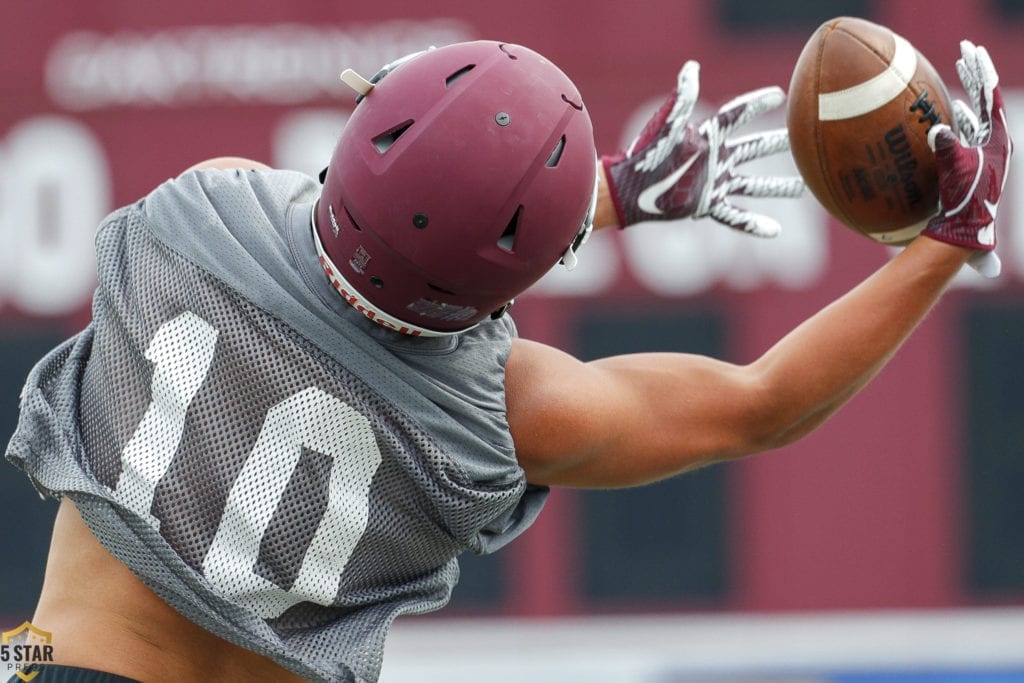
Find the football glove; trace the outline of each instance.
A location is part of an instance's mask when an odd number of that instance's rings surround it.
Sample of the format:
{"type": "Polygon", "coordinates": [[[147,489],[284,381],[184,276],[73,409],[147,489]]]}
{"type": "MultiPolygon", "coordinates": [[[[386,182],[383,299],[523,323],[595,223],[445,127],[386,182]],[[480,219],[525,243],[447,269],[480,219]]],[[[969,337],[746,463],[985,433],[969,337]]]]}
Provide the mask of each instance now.
{"type": "Polygon", "coordinates": [[[749,212],[730,203],[732,196],[767,197],[797,197],[803,192],[804,182],[798,177],[739,176],[734,170],[740,163],[789,150],[789,137],[784,128],[731,138],[733,132],[759,115],[779,107],[786,97],[779,87],[764,88],[739,96],[721,107],[717,114],[697,125],[688,122],[698,98],[699,63],[689,60],[679,72],[675,90],[624,153],[601,157],[621,228],[643,221],[710,217],[726,226],[764,237],[775,237],[780,231],[779,222],[770,217],[749,212]]]}
{"type": "Polygon", "coordinates": [[[958,74],[970,101],[970,105],[959,100],[953,103],[954,119],[959,129],[959,137],[946,125],[932,126],[927,140],[935,153],[939,176],[941,210],[929,223],[922,234],[937,240],[975,249],[976,253],[968,262],[985,277],[994,278],[1000,273],[1001,263],[996,253],[995,221],[998,205],[1006,180],[1013,147],[1008,131],[1002,95],[999,90],[997,72],[985,48],[964,40],[961,44],[961,57],[956,64],[958,74]]]}

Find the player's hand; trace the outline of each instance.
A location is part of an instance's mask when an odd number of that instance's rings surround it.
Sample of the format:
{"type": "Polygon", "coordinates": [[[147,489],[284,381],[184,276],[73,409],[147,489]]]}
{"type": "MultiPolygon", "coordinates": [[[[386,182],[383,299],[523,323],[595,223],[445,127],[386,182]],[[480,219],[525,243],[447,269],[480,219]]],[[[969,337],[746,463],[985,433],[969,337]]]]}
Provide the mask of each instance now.
{"type": "Polygon", "coordinates": [[[789,149],[789,138],[785,128],[729,139],[733,131],[763,113],[779,107],[786,97],[779,87],[763,88],[738,97],[722,106],[716,115],[697,125],[688,122],[698,97],[699,64],[689,60],[679,72],[676,89],[625,152],[602,158],[621,228],[642,221],[710,217],[730,227],[764,237],[775,237],[781,230],[776,219],[746,211],[731,204],[729,199],[736,195],[754,197],[797,197],[803,190],[803,181],[796,177],[743,176],[733,173],[739,164],[789,149]]]}
{"type": "Polygon", "coordinates": [[[1005,183],[1013,147],[1007,128],[1005,109],[998,85],[998,75],[986,49],[964,40],[961,44],[961,57],[956,64],[958,74],[970,101],[969,105],[959,100],[954,103],[954,118],[959,128],[959,137],[946,125],[933,126],[929,133],[928,142],[935,152],[939,176],[941,210],[929,223],[922,234],[940,241],[976,249],[976,255],[968,262],[985,277],[995,277],[1000,273],[1001,264],[996,254],[995,222],[998,205],[1005,183]]]}

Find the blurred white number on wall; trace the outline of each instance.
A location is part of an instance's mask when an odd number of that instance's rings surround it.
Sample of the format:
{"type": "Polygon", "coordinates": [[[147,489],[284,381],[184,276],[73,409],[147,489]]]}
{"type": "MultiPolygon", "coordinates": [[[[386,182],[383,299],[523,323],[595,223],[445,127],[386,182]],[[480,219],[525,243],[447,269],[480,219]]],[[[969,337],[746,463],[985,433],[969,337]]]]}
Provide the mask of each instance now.
{"type": "Polygon", "coordinates": [[[93,239],[97,225],[108,211],[111,203],[109,172],[105,154],[90,130],[72,118],[43,115],[27,119],[15,125],[0,142],[0,303],[13,305],[26,313],[43,316],[69,313],[83,305],[91,297],[95,275],[93,239]]]}

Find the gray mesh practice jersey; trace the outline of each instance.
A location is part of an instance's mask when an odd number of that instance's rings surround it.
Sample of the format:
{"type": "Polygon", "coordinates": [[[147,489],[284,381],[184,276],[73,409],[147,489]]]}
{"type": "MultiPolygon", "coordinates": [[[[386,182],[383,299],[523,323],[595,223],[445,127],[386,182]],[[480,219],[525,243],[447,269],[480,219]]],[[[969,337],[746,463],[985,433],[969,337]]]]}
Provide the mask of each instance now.
{"type": "Polygon", "coordinates": [[[309,220],[318,187],[312,179],[293,172],[199,171],[165,183],[141,201],[112,213],[99,228],[96,245],[99,281],[89,327],[51,352],[33,369],[23,393],[21,416],[6,457],[27,472],[41,493],[70,496],[99,540],[167,602],[195,622],[232,642],[267,655],[297,673],[321,681],[374,681],[379,675],[385,634],[396,615],[434,610],[445,604],[458,578],[457,555],[464,550],[489,553],[515,537],[534,520],[548,491],[528,485],[517,463],[504,412],[504,366],[515,330],[508,320],[490,321],[470,332],[450,338],[408,338],[376,326],[338,297],[319,267],[309,220]]]}

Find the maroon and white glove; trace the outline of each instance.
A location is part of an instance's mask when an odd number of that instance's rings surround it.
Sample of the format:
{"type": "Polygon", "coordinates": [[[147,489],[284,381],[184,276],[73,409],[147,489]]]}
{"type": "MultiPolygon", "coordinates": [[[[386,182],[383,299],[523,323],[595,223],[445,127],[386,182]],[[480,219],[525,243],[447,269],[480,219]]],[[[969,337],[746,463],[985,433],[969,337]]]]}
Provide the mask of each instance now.
{"type": "Polygon", "coordinates": [[[723,105],[717,114],[696,126],[688,122],[698,98],[699,64],[689,60],[679,72],[675,90],[624,153],[601,157],[621,228],[643,221],[710,217],[726,226],[764,237],[775,237],[781,230],[777,220],[733,206],[729,200],[734,195],[753,197],[796,197],[802,193],[805,183],[798,177],[737,176],[733,171],[738,164],[789,150],[788,132],[783,128],[730,139],[733,131],[763,113],[779,107],[786,97],[779,87],[763,88],[738,97],[723,105]]]}
{"type": "Polygon", "coordinates": [[[998,85],[998,75],[986,49],[964,40],[961,44],[961,57],[956,63],[958,74],[971,101],[970,107],[961,101],[954,102],[954,116],[960,131],[959,139],[947,125],[932,126],[927,140],[935,153],[939,174],[941,211],[929,222],[922,234],[937,240],[978,250],[968,263],[983,275],[992,279],[1000,273],[1001,264],[996,253],[995,221],[999,201],[1006,181],[1013,145],[1008,133],[1004,104],[998,85]]]}

